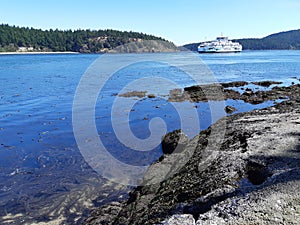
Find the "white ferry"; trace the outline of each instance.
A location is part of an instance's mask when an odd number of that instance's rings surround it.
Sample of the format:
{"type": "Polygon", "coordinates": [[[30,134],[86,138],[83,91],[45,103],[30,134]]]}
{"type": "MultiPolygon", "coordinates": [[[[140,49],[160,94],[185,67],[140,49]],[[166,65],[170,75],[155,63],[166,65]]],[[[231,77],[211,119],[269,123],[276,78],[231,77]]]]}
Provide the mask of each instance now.
{"type": "Polygon", "coordinates": [[[198,46],[198,52],[201,53],[224,53],[237,52],[241,52],[242,50],[242,45],[237,42],[234,42],[228,39],[228,37],[220,36],[221,37],[217,37],[216,40],[202,43],[198,46]]]}

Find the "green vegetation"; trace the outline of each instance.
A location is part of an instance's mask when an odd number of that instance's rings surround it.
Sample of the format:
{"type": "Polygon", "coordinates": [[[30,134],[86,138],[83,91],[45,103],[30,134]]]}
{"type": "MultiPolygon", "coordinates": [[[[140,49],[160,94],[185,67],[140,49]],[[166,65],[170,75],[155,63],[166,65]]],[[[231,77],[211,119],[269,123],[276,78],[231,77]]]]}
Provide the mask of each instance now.
{"type": "MultiPolygon", "coordinates": [[[[244,50],[300,50],[300,30],[291,30],[293,31],[282,32],[270,35],[266,37],[259,39],[250,38],[248,39],[239,39],[233,40],[242,44],[244,50]]],[[[193,44],[189,44],[182,46],[185,48],[189,50],[196,51],[199,44],[200,43],[191,43],[193,44]]]]}
{"type": "Polygon", "coordinates": [[[300,50],[300,30],[294,30],[292,31],[282,32],[270,35],[261,39],[241,39],[237,40],[238,42],[242,44],[244,49],[255,50],[285,50],[283,49],[290,50],[300,50]]]}
{"type": "MultiPolygon", "coordinates": [[[[41,51],[39,52],[48,51],[69,51],[87,53],[91,53],[106,52],[119,46],[133,42],[138,42],[140,46],[142,41],[149,40],[163,41],[164,45],[169,48],[176,48],[174,44],[159,37],[131,31],[131,32],[111,30],[76,30],[74,31],[70,30],[62,31],[57,29],[55,30],[50,29],[45,31],[40,29],[28,28],[12,26],[3,23],[0,27],[0,52],[31,51],[41,51]]],[[[130,49],[126,49],[123,51],[133,51],[130,49]]],[[[138,48],[135,46],[131,48],[138,48]]],[[[151,50],[149,46],[149,50],[151,50]]]]}

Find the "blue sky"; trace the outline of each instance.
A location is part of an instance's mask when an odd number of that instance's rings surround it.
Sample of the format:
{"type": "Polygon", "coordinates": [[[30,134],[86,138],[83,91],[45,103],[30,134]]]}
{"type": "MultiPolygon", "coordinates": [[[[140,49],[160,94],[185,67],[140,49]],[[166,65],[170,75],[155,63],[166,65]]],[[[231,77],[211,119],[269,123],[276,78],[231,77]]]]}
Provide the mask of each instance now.
{"type": "Polygon", "coordinates": [[[159,36],[174,42],[179,45],[188,43],[214,39],[214,38],[222,33],[230,38],[263,37],[273,33],[295,29],[300,29],[300,0],[0,0],[0,23],[6,23],[13,25],[31,27],[45,29],[55,28],[62,29],[112,29],[142,32],[159,36]]]}

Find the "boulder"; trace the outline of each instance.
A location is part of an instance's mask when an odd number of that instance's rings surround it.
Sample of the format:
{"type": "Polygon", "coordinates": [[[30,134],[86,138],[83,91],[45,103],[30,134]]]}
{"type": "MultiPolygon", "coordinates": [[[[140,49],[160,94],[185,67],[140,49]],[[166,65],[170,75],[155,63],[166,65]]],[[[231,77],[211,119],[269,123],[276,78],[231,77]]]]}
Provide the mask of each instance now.
{"type": "Polygon", "coordinates": [[[225,108],[225,112],[229,114],[233,113],[234,112],[238,110],[234,107],[230,106],[226,106],[225,108]]]}
{"type": "Polygon", "coordinates": [[[188,144],[189,140],[188,136],[184,134],[182,130],[180,129],[179,129],[165,135],[162,139],[162,149],[164,154],[171,154],[176,150],[177,153],[181,152],[186,145],[188,144]]]}

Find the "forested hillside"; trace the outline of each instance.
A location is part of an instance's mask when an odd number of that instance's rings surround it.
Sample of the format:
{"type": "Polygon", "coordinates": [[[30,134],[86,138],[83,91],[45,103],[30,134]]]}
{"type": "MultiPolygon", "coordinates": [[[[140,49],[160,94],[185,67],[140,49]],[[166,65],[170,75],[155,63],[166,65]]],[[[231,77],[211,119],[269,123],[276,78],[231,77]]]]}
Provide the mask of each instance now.
{"type": "Polygon", "coordinates": [[[255,50],[270,50],[274,49],[281,50],[285,49],[290,50],[294,50],[292,49],[299,50],[300,48],[300,30],[294,30],[292,31],[282,32],[270,35],[261,39],[238,39],[237,41],[242,44],[244,49],[255,50]]]}
{"type": "Polygon", "coordinates": [[[69,51],[87,53],[106,52],[118,46],[133,42],[140,42],[140,46],[142,40],[154,40],[163,41],[166,48],[177,48],[174,44],[165,40],[162,38],[151,35],[143,34],[144,33],[110,30],[74,30],[76,31],[68,30],[64,31],[51,29],[46,31],[39,29],[19,27],[2,24],[0,27],[0,52],[31,51],[69,51]]]}
{"type": "MultiPolygon", "coordinates": [[[[246,50],[294,50],[300,50],[300,30],[291,30],[293,31],[282,32],[270,35],[266,37],[259,39],[252,38],[244,39],[239,39],[233,40],[238,42],[243,45],[243,49],[246,50]]],[[[182,46],[185,48],[189,50],[196,51],[199,44],[200,43],[191,43],[193,44],[189,44],[182,46]]]]}

